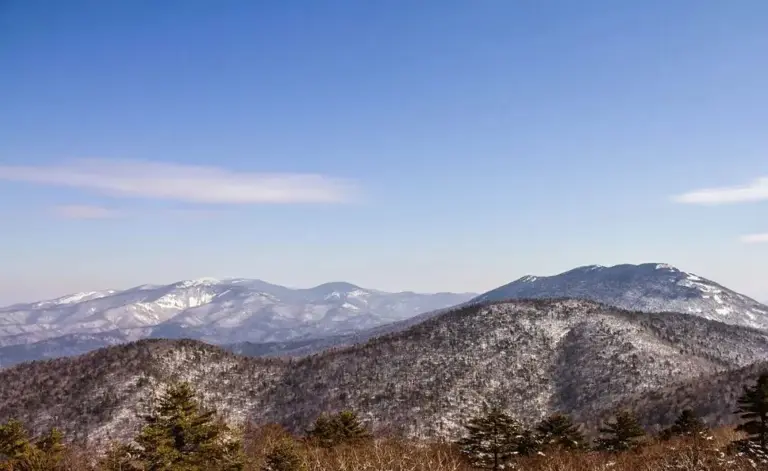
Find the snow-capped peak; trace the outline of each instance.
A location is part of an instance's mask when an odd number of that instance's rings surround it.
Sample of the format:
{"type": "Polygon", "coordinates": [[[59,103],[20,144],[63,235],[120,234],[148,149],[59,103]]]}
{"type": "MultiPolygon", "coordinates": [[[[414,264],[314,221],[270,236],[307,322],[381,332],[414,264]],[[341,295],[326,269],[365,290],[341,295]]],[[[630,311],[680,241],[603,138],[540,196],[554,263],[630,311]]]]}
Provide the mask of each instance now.
{"type": "Polygon", "coordinates": [[[92,299],[95,299],[107,296],[115,292],[114,290],[109,290],[105,291],[93,291],[76,293],[60,297],[55,299],[43,301],[34,304],[38,307],[49,306],[61,306],[73,304],[92,299]]]}
{"type": "Polygon", "coordinates": [[[677,271],[681,271],[675,267],[669,264],[663,263],[659,263],[657,264],[656,265],[656,269],[659,270],[677,271]]]}
{"type": "Polygon", "coordinates": [[[768,330],[768,307],[700,276],[686,272],[666,263],[647,263],[638,265],[625,264],[608,267],[602,267],[597,265],[581,267],[557,275],[537,277],[528,276],[488,292],[472,300],[478,302],[528,298],[578,298],[592,300],[626,309],[653,312],[667,311],[687,313],[730,324],[741,325],[768,330]]]}
{"type": "Polygon", "coordinates": [[[160,285],[143,285],[116,292],[90,292],[73,294],[51,302],[32,304],[19,304],[0,309],[0,346],[44,341],[68,335],[90,335],[114,332],[135,339],[150,336],[199,338],[212,343],[285,341],[293,338],[332,335],[361,330],[409,318],[415,315],[460,304],[469,300],[472,294],[440,295],[409,293],[388,293],[365,289],[345,282],[335,282],[308,289],[293,289],[254,279],[235,279],[223,280],[205,277],[160,285]]]}
{"type": "Polygon", "coordinates": [[[215,278],[209,277],[204,277],[200,278],[182,281],[174,285],[180,288],[187,288],[197,286],[208,286],[217,284],[221,283],[221,280],[215,278]]]}

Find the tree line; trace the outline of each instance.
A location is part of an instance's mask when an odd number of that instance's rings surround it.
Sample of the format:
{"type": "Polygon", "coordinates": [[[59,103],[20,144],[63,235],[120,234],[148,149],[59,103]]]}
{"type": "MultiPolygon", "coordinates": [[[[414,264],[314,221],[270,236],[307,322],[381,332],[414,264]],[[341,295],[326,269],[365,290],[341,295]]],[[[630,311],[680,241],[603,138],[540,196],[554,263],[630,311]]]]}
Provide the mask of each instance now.
{"type": "MultiPolygon", "coordinates": [[[[94,462],[96,469],[104,471],[241,471],[246,469],[248,460],[243,448],[242,430],[229,426],[214,410],[203,408],[193,388],[187,382],[170,385],[149,413],[140,416],[144,425],[130,443],[114,443],[94,462]]],[[[638,450],[647,444],[649,436],[631,411],[622,410],[599,428],[599,436],[590,442],[579,426],[563,413],[552,414],[529,430],[499,407],[490,406],[464,424],[465,434],[453,444],[467,464],[476,469],[511,469],[516,459],[551,453],[583,453],[591,450],[614,453],[638,450]]],[[[263,471],[306,471],[306,462],[302,456],[301,445],[330,450],[374,442],[374,437],[353,411],[319,415],[300,441],[288,435],[270,444],[259,469],[263,471]]],[[[11,420],[0,426],[0,471],[47,471],[73,468],[65,466],[67,447],[62,433],[55,428],[37,437],[31,437],[19,420],[11,420]]],[[[762,374],[754,385],[744,387],[737,409],[742,421],[735,429],[745,436],[729,444],[728,452],[745,454],[757,463],[768,464],[768,374],[762,374]]],[[[710,438],[708,426],[691,410],[687,409],[681,412],[674,424],[658,434],[657,439],[667,441],[681,436],[694,444],[694,450],[703,449],[710,438]]]]}

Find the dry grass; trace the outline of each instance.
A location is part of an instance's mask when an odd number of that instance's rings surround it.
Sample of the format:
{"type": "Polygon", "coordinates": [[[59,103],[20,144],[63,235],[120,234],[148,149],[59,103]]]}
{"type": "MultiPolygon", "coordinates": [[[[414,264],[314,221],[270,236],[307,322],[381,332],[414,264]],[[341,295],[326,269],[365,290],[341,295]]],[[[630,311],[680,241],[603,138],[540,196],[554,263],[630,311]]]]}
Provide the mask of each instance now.
{"type": "MultiPolygon", "coordinates": [[[[755,464],[742,457],[726,456],[718,450],[725,449],[728,444],[739,438],[731,429],[720,429],[715,432],[712,440],[696,442],[689,440],[678,440],[667,442],[651,442],[637,451],[614,454],[595,452],[567,453],[550,453],[546,455],[519,459],[512,469],[530,471],[743,471],[768,470],[768,466],[755,464]]],[[[296,440],[297,448],[305,467],[303,471],[474,471],[451,444],[413,442],[399,439],[380,439],[370,443],[326,449],[311,446],[300,440],[296,440]]],[[[280,442],[291,436],[277,424],[262,427],[249,427],[244,432],[244,450],[249,460],[244,471],[262,471],[267,453],[280,442]]],[[[94,453],[70,447],[60,471],[97,471],[92,465],[95,460],[94,453]]]]}
{"type": "MultiPolygon", "coordinates": [[[[738,457],[729,457],[716,450],[723,449],[737,437],[730,429],[723,429],[715,432],[712,440],[696,442],[692,440],[679,440],[667,442],[652,442],[638,451],[615,454],[594,452],[574,453],[558,453],[519,459],[515,464],[515,469],[533,471],[742,471],[768,468],[755,467],[749,460],[738,457]]],[[[375,442],[352,447],[341,447],[330,450],[312,447],[302,444],[300,448],[306,471],[471,471],[475,469],[468,465],[454,447],[448,444],[421,444],[395,439],[383,439],[375,442]]],[[[287,434],[278,427],[271,426],[245,438],[250,461],[248,471],[260,470],[270,443],[275,443],[287,434]]]]}

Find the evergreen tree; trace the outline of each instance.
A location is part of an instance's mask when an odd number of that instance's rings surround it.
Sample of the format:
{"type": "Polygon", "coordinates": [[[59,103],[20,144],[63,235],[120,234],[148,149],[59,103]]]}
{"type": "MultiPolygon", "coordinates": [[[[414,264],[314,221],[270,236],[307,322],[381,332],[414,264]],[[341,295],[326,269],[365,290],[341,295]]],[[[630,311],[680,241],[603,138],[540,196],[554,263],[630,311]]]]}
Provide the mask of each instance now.
{"type": "Polygon", "coordinates": [[[522,425],[496,406],[486,410],[480,415],[471,419],[465,426],[467,435],[458,442],[461,451],[468,459],[473,466],[482,469],[498,470],[504,469],[518,452],[519,441],[518,437],[523,433],[522,425]]]}
{"type": "Polygon", "coordinates": [[[680,436],[702,438],[707,433],[708,429],[702,420],[690,409],[685,409],[680,414],[673,425],[661,432],[661,439],[669,439],[673,437],[680,436]]]}
{"type": "Polygon", "coordinates": [[[743,431],[748,435],[747,441],[759,446],[763,453],[768,453],[768,373],[764,373],[759,376],[756,384],[752,387],[745,386],[743,394],[738,400],[738,408],[737,413],[746,421],[737,427],[737,431],[743,431]]]}
{"type": "Polygon", "coordinates": [[[241,449],[241,442],[233,437],[233,433],[223,422],[216,420],[215,410],[203,410],[196,399],[194,391],[188,383],[180,383],[170,386],[160,399],[156,410],[144,417],[146,423],[135,441],[138,446],[138,458],[147,469],[154,471],[201,471],[205,470],[234,471],[243,469],[243,459],[241,449]]]}
{"type": "Polygon", "coordinates": [[[623,451],[636,448],[639,444],[638,439],[646,435],[636,416],[632,412],[626,411],[621,411],[616,414],[614,421],[607,423],[598,430],[603,436],[598,439],[596,445],[596,449],[607,451],[623,451]]]}
{"type": "Polygon", "coordinates": [[[131,445],[119,443],[114,443],[110,445],[105,454],[99,461],[98,469],[102,471],[140,471],[144,469],[138,455],[140,454],[137,449],[131,445]]]}
{"type": "Polygon", "coordinates": [[[583,449],[586,445],[586,440],[583,434],[577,425],[575,425],[570,417],[564,414],[556,413],[543,420],[537,425],[536,430],[539,434],[545,448],[551,447],[572,450],[583,449]]]}
{"type": "Polygon", "coordinates": [[[306,433],[308,438],[313,444],[328,448],[333,447],[338,441],[338,437],[337,437],[332,423],[332,419],[330,415],[324,413],[317,417],[313,425],[306,433]]]}
{"type": "Polygon", "coordinates": [[[516,454],[523,456],[530,456],[541,452],[544,447],[540,436],[531,430],[523,430],[520,434],[515,437],[516,445],[516,454]]]}
{"type": "Polygon", "coordinates": [[[370,432],[364,427],[355,413],[351,411],[347,410],[332,416],[325,414],[320,415],[316,420],[314,425],[311,429],[307,431],[308,438],[314,443],[323,447],[331,447],[346,443],[351,443],[366,440],[371,438],[370,432]]]}
{"type": "Polygon", "coordinates": [[[306,467],[298,450],[294,441],[289,438],[284,438],[278,442],[266,456],[265,464],[261,471],[306,471],[306,467]]]}
{"type": "Polygon", "coordinates": [[[29,454],[31,447],[28,435],[22,423],[16,419],[12,419],[0,427],[0,459],[10,462],[21,459],[29,454]]]}
{"type": "Polygon", "coordinates": [[[53,428],[35,441],[33,448],[33,459],[30,461],[35,464],[27,468],[31,470],[55,470],[64,457],[65,448],[63,442],[63,433],[57,429],[53,428]]]}
{"type": "Polygon", "coordinates": [[[332,423],[337,431],[336,434],[340,437],[343,442],[357,442],[366,440],[372,437],[371,436],[370,432],[364,427],[355,413],[351,411],[347,410],[339,413],[334,419],[332,423]]]}
{"type": "Polygon", "coordinates": [[[0,426],[0,463],[6,464],[14,471],[49,471],[58,469],[63,457],[65,449],[62,442],[63,434],[55,428],[50,430],[34,442],[32,442],[26,430],[18,420],[11,420],[4,425],[0,426]]]}

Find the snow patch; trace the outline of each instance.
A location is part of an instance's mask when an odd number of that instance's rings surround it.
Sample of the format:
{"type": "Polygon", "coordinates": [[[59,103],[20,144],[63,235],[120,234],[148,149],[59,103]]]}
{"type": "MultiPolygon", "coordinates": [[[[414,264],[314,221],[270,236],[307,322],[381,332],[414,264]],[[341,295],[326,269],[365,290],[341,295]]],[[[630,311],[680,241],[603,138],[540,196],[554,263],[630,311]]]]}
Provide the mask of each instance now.
{"type": "Polygon", "coordinates": [[[182,288],[187,288],[197,286],[206,286],[220,283],[220,280],[214,278],[206,277],[195,279],[187,280],[180,282],[175,286],[182,288]]]}

